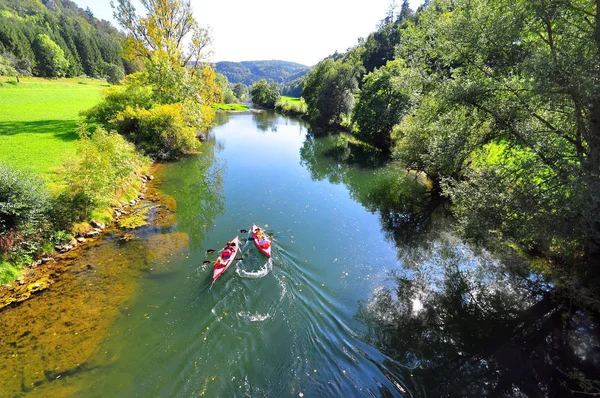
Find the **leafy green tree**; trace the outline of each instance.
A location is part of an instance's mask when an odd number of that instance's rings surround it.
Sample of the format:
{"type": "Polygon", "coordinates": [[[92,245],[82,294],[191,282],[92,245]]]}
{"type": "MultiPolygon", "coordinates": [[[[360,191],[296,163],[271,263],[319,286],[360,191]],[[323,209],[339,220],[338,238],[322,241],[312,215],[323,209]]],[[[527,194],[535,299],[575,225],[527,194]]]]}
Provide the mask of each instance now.
{"type": "Polygon", "coordinates": [[[239,101],[243,101],[246,100],[249,93],[248,87],[244,84],[242,83],[238,83],[234,85],[233,92],[239,101]]]}
{"type": "Polygon", "coordinates": [[[531,254],[551,259],[556,276],[564,274],[586,287],[569,287],[569,294],[588,305],[600,308],[581,292],[588,288],[596,291],[593,281],[600,277],[600,269],[591,260],[600,253],[600,179],[600,142],[599,138],[600,102],[598,68],[600,61],[600,37],[597,33],[600,11],[595,3],[583,1],[557,2],[436,0],[420,13],[417,20],[404,30],[398,53],[415,72],[416,81],[411,95],[416,105],[395,130],[396,155],[410,167],[427,172],[451,199],[464,235],[480,242],[503,242],[518,245],[531,254]]]}
{"type": "Polygon", "coordinates": [[[308,116],[316,125],[342,127],[342,121],[350,115],[355,101],[355,94],[358,89],[358,81],[364,72],[364,68],[360,59],[360,51],[354,51],[345,55],[342,59],[335,61],[331,58],[324,59],[308,74],[304,81],[303,96],[308,106],[308,116]]]}
{"type": "Polygon", "coordinates": [[[356,104],[353,111],[352,119],[358,129],[356,134],[360,139],[386,151],[390,150],[392,144],[391,133],[394,126],[399,123],[405,111],[409,107],[410,91],[406,80],[403,76],[410,72],[405,66],[404,62],[399,60],[389,62],[383,67],[374,71],[366,76],[356,104]]]}
{"type": "Polygon", "coordinates": [[[370,72],[385,65],[389,61],[395,59],[395,49],[401,39],[401,35],[398,22],[391,19],[381,25],[376,32],[370,34],[362,45],[365,51],[361,54],[362,62],[367,72],[370,72]]]}
{"type": "Polygon", "coordinates": [[[104,68],[103,73],[106,78],[108,83],[113,84],[119,84],[125,75],[123,68],[117,65],[113,64],[105,64],[104,68]]]}
{"type": "Polygon", "coordinates": [[[279,99],[280,95],[278,84],[273,82],[269,84],[265,79],[263,79],[253,84],[250,88],[250,94],[251,94],[253,103],[266,108],[274,109],[275,105],[279,99]]]}
{"type": "Polygon", "coordinates": [[[12,63],[8,57],[4,54],[0,54],[0,76],[4,76],[15,77],[17,76],[17,72],[13,66],[12,63]]]}
{"type": "Polygon", "coordinates": [[[46,34],[39,34],[33,43],[33,48],[36,55],[37,65],[37,70],[39,75],[47,77],[61,77],[65,75],[69,64],[64,55],[64,51],[46,34]]]}
{"type": "Polygon", "coordinates": [[[398,21],[402,21],[408,19],[413,13],[411,9],[410,8],[409,1],[407,0],[403,0],[401,7],[401,10],[398,16],[398,21]]]}

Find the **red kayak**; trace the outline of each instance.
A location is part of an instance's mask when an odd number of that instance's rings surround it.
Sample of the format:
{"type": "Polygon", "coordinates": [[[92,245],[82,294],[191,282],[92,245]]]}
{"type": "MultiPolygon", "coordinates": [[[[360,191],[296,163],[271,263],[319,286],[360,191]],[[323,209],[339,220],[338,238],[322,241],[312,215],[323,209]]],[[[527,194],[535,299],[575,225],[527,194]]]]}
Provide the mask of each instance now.
{"type": "Polygon", "coordinates": [[[228,242],[224,249],[220,252],[219,256],[215,262],[213,268],[213,281],[216,281],[227,269],[234,261],[239,249],[239,240],[237,235],[232,241],[228,242]]]}
{"type": "Polygon", "coordinates": [[[271,252],[272,238],[269,237],[264,230],[257,226],[258,225],[253,224],[251,232],[254,242],[260,251],[265,255],[270,258],[271,256],[271,252]]]}

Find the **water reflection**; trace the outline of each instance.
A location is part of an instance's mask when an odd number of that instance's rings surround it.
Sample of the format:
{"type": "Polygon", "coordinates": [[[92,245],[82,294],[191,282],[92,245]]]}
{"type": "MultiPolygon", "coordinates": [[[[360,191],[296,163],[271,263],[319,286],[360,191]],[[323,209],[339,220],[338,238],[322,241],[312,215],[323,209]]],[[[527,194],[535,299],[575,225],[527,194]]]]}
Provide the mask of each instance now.
{"type": "Polygon", "coordinates": [[[310,172],[313,179],[345,184],[355,199],[371,212],[378,213],[387,237],[395,242],[405,269],[393,275],[395,289],[381,287],[374,291],[370,300],[361,303],[357,318],[369,327],[363,338],[389,356],[381,367],[394,371],[413,395],[443,397],[472,396],[542,397],[569,396],[576,393],[596,395],[600,393],[600,346],[597,317],[586,313],[563,298],[538,276],[530,275],[528,265],[508,253],[475,252],[451,235],[451,222],[439,200],[431,197],[398,167],[390,166],[368,170],[361,174],[346,163],[353,158],[346,140],[340,135],[317,138],[309,135],[301,149],[302,162],[310,172]]]}
{"type": "Polygon", "coordinates": [[[382,288],[375,292],[370,300],[361,304],[358,316],[370,329],[364,338],[401,363],[400,370],[412,384],[409,389],[423,396],[484,396],[529,397],[570,396],[573,391],[599,392],[600,385],[597,380],[600,362],[597,333],[598,324],[581,311],[557,299],[544,283],[533,278],[523,278],[510,273],[487,253],[476,254],[456,241],[446,240],[433,251],[424,255],[419,266],[396,276],[396,290],[382,288]]]}
{"type": "Polygon", "coordinates": [[[271,132],[275,133],[277,130],[278,118],[274,116],[273,112],[263,111],[253,112],[253,120],[255,121],[257,129],[263,132],[271,132]]]}
{"type": "Polygon", "coordinates": [[[177,230],[188,234],[190,249],[199,250],[202,242],[217,216],[223,213],[225,206],[225,197],[223,193],[223,175],[227,166],[225,161],[217,159],[215,149],[218,149],[219,145],[211,134],[203,146],[201,156],[186,158],[175,164],[168,164],[164,166],[159,177],[161,183],[169,181],[170,184],[176,186],[177,192],[177,230]]]}
{"type": "Polygon", "coordinates": [[[394,164],[378,167],[371,166],[370,157],[353,155],[347,139],[342,135],[333,135],[317,138],[308,133],[300,152],[302,164],[307,168],[314,180],[326,180],[334,184],[343,183],[348,188],[353,199],[360,203],[372,213],[378,213],[384,231],[387,237],[393,241],[402,253],[412,252],[415,247],[427,246],[435,239],[434,232],[445,230],[444,224],[448,221],[440,199],[431,199],[425,186],[415,183],[415,178],[408,175],[400,165],[394,164]],[[347,165],[349,161],[359,164],[354,166],[347,165]]]}

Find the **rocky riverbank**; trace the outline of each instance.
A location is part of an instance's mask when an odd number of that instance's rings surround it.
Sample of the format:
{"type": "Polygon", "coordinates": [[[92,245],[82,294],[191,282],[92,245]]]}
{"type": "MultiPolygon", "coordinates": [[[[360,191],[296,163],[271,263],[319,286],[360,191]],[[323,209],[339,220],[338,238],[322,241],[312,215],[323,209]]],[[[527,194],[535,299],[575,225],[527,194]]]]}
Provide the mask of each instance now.
{"type": "MultiPolygon", "coordinates": [[[[18,279],[6,285],[0,287],[0,310],[8,306],[17,304],[50,287],[65,270],[69,262],[83,249],[99,239],[107,228],[112,226],[122,218],[136,212],[136,208],[141,201],[145,200],[148,189],[148,182],[154,180],[154,175],[149,174],[141,177],[142,186],[137,197],[127,202],[123,202],[113,209],[113,218],[111,224],[107,225],[94,219],[89,222],[90,228],[82,231],[69,242],[55,246],[56,253],[42,257],[31,264],[18,279]]],[[[154,190],[151,198],[155,200],[160,199],[154,190]]]]}
{"type": "Polygon", "coordinates": [[[0,310],[0,377],[3,381],[0,390],[0,397],[33,396],[57,397],[74,396],[69,378],[77,374],[93,377],[93,372],[111,364],[112,356],[96,356],[107,337],[107,330],[119,316],[128,316],[130,302],[140,288],[140,280],[146,275],[163,275],[172,271],[177,265],[173,259],[187,256],[188,238],[186,234],[172,232],[171,227],[175,221],[175,200],[164,195],[156,188],[160,183],[160,166],[154,166],[152,172],[158,174],[156,183],[148,184],[146,190],[133,202],[117,207],[112,224],[95,226],[100,232],[73,247],[68,252],[56,254],[51,260],[32,268],[19,280],[0,289],[0,300],[3,306],[0,310]],[[134,228],[122,228],[118,223],[130,216],[139,217],[143,215],[145,225],[134,228]]]}

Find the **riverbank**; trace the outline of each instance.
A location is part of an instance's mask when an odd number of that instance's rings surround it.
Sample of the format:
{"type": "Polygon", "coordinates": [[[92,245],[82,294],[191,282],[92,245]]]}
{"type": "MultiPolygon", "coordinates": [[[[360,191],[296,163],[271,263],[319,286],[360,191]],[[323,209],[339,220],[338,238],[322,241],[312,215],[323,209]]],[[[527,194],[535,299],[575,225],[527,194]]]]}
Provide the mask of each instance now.
{"type": "MultiPolygon", "coordinates": [[[[98,103],[102,96],[102,90],[109,86],[105,81],[85,78],[49,80],[37,78],[24,78],[19,84],[5,79],[0,81],[0,105],[4,111],[0,117],[0,202],[2,206],[0,221],[0,284],[21,278],[21,273],[51,261],[55,254],[67,252],[101,232],[102,226],[120,214],[118,209],[137,199],[144,187],[149,160],[141,155],[120,136],[98,129],[92,133],[80,124],[80,112],[98,103]]],[[[30,290],[42,289],[45,284],[34,283],[30,290]]],[[[21,297],[27,296],[28,292],[22,291],[21,297]]]]}
{"type": "MultiPolygon", "coordinates": [[[[65,270],[64,262],[70,260],[88,246],[93,246],[95,241],[101,238],[106,228],[113,228],[118,227],[125,228],[145,225],[145,217],[141,217],[137,208],[138,204],[145,200],[147,189],[147,181],[154,180],[154,175],[141,176],[142,187],[137,197],[129,202],[123,202],[117,207],[113,207],[113,218],[109,224],[93,220],[86,224],[75,237],[68,242],[55,246],[55,252],[46,254],[32,263],[28,268],[24,269],[19,278],[0,287],[0,310],[8,306],[20,303],[30,298],[34,295],[50,287],[65,270]]],[[[150,197],[158,198],[154,192],[150,197]]]]}
{"type": "MultiPolygon", "coordinates": [[[[147,190],[133,203],[123,206],[121,220],[130,215],[141,215],[145,225],[134,228],[121,228],[117,218],[96,235],[66,253],[56,255],[53,260],[31,269],[17,281],[0,289],[0,332],[3,336],[3,342],[0,346],[0,372],[4,376],[1,397],[19,396],[34,391],[44,391],[44,396],[61,397],[73,392],[59,382],[67,377],[104,366],[111,362],[90,362],[100,345],[106,338],[106,330],[122,312],[127,310],[127,304],[139,289],[137,284],[140,277],[150,272],[160,274],[166,271],[172,255],[186,248],[187,237],[176,234],[146,236],[148,232],[157,229],[168,229],[175,221],[175,204],[173,199],[163,194],[154,182],[147,184],[147,190]],[[164,264],[162,268],[147,266],[151,258],[164,264]],[[118,250],[125,246],[134,246],[135,250],[118,250]]],[[[160,180],[161,165],[154,165],[150,171],[159,175],[155,181],[160,180]]]]}

